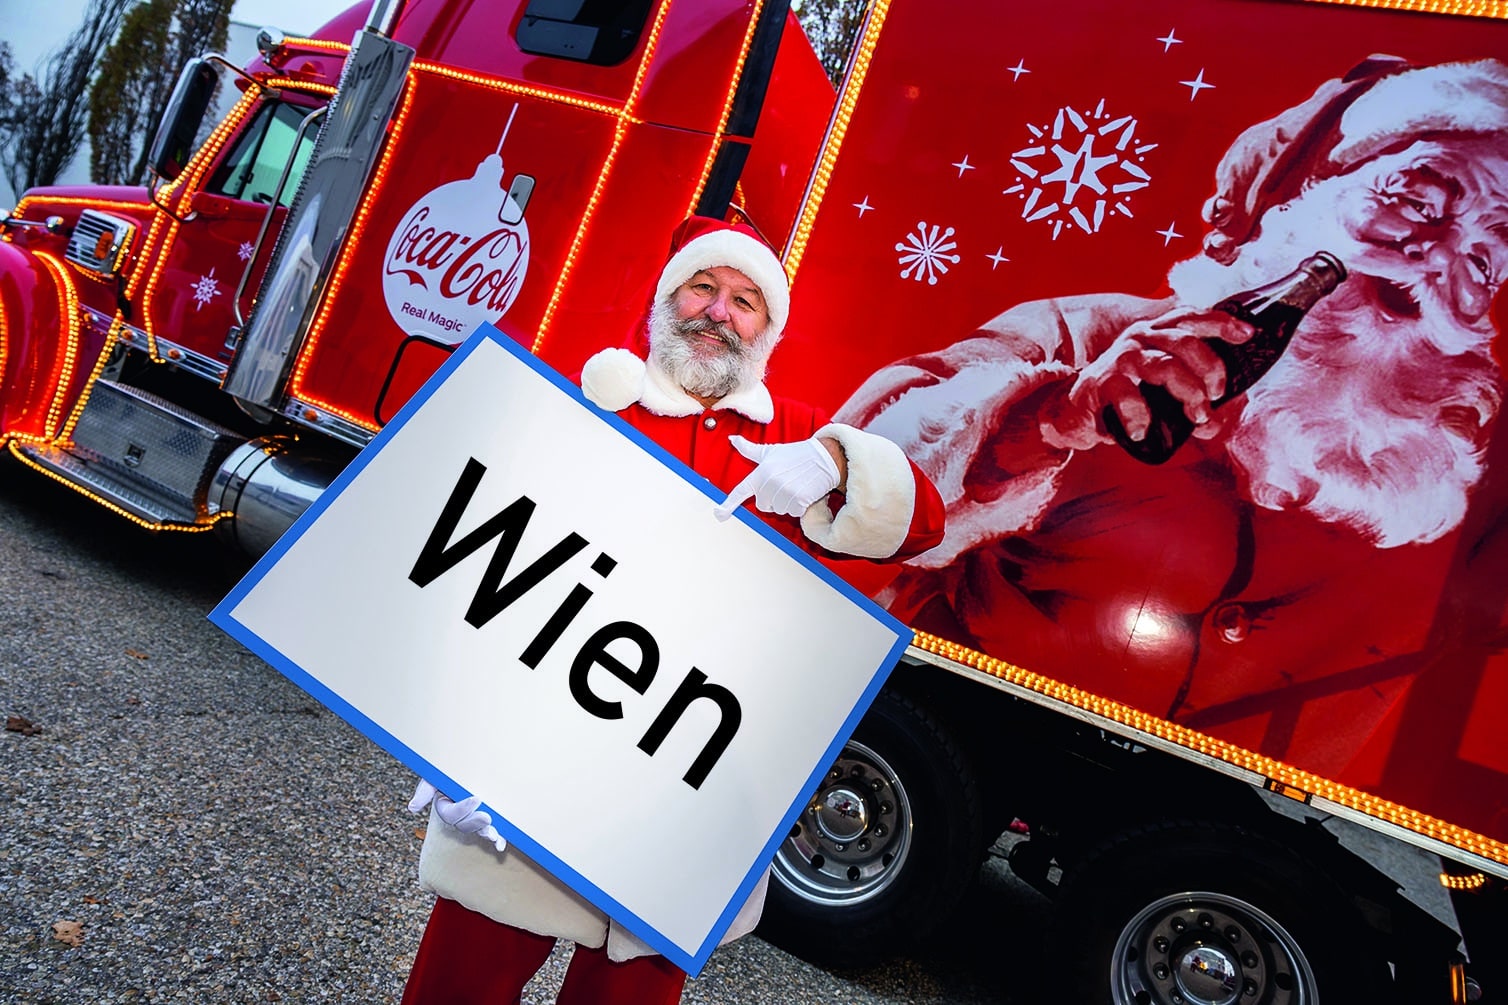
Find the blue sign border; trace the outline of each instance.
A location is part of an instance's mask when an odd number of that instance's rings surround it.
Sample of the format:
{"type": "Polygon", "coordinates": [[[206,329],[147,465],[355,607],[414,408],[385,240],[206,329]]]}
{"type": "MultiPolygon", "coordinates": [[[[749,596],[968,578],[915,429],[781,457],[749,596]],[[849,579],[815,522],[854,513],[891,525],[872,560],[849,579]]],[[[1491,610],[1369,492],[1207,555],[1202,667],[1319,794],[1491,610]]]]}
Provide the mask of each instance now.
{"type": "MultiPolygon", "coordinates": [[[[723,502],[726,494],[617,415],[599,408],[587,400],[579,388],[492,324],[479,325],[295,523],[208,615],[210,621],[276,669],[422,778],[457,800],[471,795],[232,616],[232,611],[446,380],[479,346],[490,342],[501,346],[578,403],[625,435],[715,503],[723,502]]],[[[693,977],[698,975],[755,887],[818,784],[909,645],[913,633],[904,624],[742,506],[735,516],[864,610],[898,637],[778,827],[698,950],[691,955],[553,855],[489,806],[497,830],[531,859],[693,977]]]]}

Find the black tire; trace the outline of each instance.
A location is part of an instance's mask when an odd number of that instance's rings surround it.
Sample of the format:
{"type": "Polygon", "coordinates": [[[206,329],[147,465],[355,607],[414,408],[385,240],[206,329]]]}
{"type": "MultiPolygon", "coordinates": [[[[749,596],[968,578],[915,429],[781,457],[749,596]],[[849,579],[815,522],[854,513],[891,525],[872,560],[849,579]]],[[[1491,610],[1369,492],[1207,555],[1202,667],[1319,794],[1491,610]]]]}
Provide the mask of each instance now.
{"type": "Polygon", "coordinates": [[[1094,1005],[1303,1005],[1392,1002],[1391,976],[1379,945],[1341,889],[1318,867],[1284,846],[1235,825],[1171,822],[1129,830],[1092,852],[1064,878],[1052,932],[1048,985],[1059,984],[1059,1000],[1094,1005]]]}
{"type": "Polygon", "coordinates": [[[953,912],[977,876],[985,851],[980,794],[967,758],[936,718],[910,699],[882,691],[777,854],[759,934],[809,960],[861,963],[900,951],[926,937],[953,912]]]}

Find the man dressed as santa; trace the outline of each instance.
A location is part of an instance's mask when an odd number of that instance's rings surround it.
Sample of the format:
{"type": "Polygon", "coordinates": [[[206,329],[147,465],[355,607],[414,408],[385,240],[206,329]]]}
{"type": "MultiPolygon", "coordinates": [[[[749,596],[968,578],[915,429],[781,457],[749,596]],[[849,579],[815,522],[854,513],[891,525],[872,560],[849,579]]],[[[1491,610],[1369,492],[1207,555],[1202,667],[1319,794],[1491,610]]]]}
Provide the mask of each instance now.
{"type": "MultiPolygon", "coordinates": [[[[748,498],[774,528],[820,559],[905,560],[942,541],[944,508],[935,487],[893,442],[828,420],[811,407],[772,396],[764,384],[765,368],[785,326],[790,302],[786,274],[772,249],[749,227],[694,216],[679,227],[656,287],[647,323],[648,360],[625,349],[608,349],[588,360],[580,378],[585,397],[622,418],[719,487],[733,489],[716,515],[725,518],[748,498]]],[[[405,1005],[505,1005],[519,1002],[522,988],[546,960],[559,937],[575,942],[575,951],[557,1002],[561,1005],[674,1005],[686,975],[501,839],[476,797],[456,803],[421,781],[409,809],[431,814],[420,861],[420,882],[438,897],[403,998],[405,1005]]],[[[727,931],[725,943],[752,930],[763,908],[767,875],[727,931]]]]}

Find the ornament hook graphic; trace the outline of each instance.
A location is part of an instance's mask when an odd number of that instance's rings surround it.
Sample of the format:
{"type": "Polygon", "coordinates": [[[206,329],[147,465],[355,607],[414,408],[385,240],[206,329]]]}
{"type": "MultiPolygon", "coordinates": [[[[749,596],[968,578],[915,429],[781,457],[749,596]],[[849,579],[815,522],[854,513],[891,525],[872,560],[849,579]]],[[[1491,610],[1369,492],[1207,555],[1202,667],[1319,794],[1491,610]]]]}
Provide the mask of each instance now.
{"type": "MultiPolygon", "coordinates": [[[[510,185],[507,196],[500,207],[497,217],[498,221],[507,226],[515,226],[522,222],[527,204],[532,194],[535,182],[532,176],[520,173],[515,175],[510,185]]],[[[501,161],[502,151],[520,104],[515,102],[502,132],[495,155],[501,161]]]]}

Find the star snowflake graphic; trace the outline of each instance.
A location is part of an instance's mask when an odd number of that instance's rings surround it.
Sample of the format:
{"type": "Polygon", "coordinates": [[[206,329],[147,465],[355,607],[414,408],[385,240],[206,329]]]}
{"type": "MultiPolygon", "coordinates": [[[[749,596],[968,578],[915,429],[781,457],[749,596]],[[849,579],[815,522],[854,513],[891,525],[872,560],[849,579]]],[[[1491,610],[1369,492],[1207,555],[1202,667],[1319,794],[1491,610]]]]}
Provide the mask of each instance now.
{"type": "Polygon", "coordinates": [[[211,268],[208,274],[200,278],[194,286],[193,298],[196,302],[196,312],[212,301],[220,292],[218,282],[214,277],[214,268],[211,268]]]}
{"type": "Polygon", "coordinates": [[[939,276],[947,273],[950,264],[957,264],[962,258],[957,254],[950,254],[957,246],[957,242],[951,240],[956,229],[949,227],[944,230],[937,226],[929,227],[925,221],[919,222],[915,230],[907,235],[905,241],[895,245],[895,250],[901,254],[898,263],[903,267],[899,278],[913,278],[919,282],[925,278],[929,285],[936,285],[939,276]]]}
{"type": "Polygon", "coordinates": [[[1023,199],[1022,218],[1030,222],[1047,221],[1055,241],[1065,227],[1074,227],[1088,234],[1098,233],[1109,215],[1132,217],[1131,194],[1148,186],[1152,177],[1142,165],[1144,156],[1159,145],[1137,139],[1138,119],[1129,115],[1111,117],[1102,98],[1093,111],[1083,113],[1071,107],[1059,108],[1051,125],[1027,125],[1032,141],[1011,155],[1011,162],[1019,174],[1014,184],[1003,192],[1023,199]]]}
{"type": "Polygon", "coordinates": [[[251,258],[254,251],[254,245],[250,242],[242,242],[238,249],[238,256],[241,261],[247,261],[251,258]]]}

